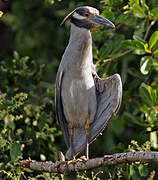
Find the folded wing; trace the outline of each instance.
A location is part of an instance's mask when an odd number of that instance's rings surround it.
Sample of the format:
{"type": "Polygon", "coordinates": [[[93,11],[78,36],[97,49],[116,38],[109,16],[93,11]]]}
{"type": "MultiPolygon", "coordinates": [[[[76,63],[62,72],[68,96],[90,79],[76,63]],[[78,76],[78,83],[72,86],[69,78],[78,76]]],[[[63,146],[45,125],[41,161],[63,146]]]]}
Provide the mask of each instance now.
{"type": "Polygon", "coordinates": [[[121,79],[119,74],[115,74],[111,76],[106,78],[104,78],[102,79],[97,76],[94,76],[95,86],[96,86],[97,100],[97,111],[95,116],[95,120],[93,124],[91,124],[90,130],[90,134],[89,143],[91,143],[104,129],[108,124],[110,121],[111,117],[115,114],[116,114],[119,109],[121,103],[122,97],[122,84],[121,79]]]}
{"type": "Polygon", "coordinates": [[[61,90],[62,80],[64,75],[64,71],[58,71],[56,81],[56,93],[55,97],[56,103],[56,114],[57,120],[61,128],[64,138],[65,142],[68,148],[70,146],[69,137],[70,137],[68,128],[68,124],[64,114],[63,109],[61,94],[61,90]]]}

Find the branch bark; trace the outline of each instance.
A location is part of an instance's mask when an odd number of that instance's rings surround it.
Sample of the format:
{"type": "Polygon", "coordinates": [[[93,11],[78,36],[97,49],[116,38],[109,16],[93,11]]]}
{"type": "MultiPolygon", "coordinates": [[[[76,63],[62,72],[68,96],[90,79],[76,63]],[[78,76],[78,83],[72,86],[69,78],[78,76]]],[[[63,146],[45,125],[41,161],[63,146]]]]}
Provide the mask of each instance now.
{"type": "Polygon", "coordinates": [[[33,170],[44,171],[42,172],[59,173],[63,174],[65,173],[76,172],[93,169],[96,168],[108,166],[112,165],[116,165],[124,163],[128,163],[137,162],[143,163],[158,162],[158,152],[149,151],[147,152],[135,152],[119,153],[111,155],[105,155],[102,157],[91,159],[85,160],[87,159],[80,159],[69,161],[58,161],[54,163],[49,161],[50,162],[38,162],[34,160],[21,160],[20,162],[20,166],[24,168],[29,168],[33,170]]]}

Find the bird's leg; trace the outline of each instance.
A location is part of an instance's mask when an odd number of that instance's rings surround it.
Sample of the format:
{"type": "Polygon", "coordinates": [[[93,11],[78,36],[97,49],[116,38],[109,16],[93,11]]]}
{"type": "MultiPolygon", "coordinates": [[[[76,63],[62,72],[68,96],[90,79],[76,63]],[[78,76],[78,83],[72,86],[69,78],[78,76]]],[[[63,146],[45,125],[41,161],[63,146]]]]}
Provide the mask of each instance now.
{"type": "Polygon", "coordinates": [[[73,157],[73,160],[69,161],[61,161],[54,167],[58,169],[62,163],[63,164],[68,163],[68,164],[72,162],[74,159],[75,158],[74,153],[73,139],[73,127],[71,123],[69,121],[68,126],[69,131],[70,135],[71,140],[70,138],[71,144],[70,142],[71,145],[73,157]]]}
{"type": "Polygon", "coordinates": [[[74,160],[75,158],[74,148],[73,141],[73,129],[74,129],[71,123],[69,121],[68,125],[70,136],[71,140],[70,138],[72,151],[73,157],[74,160]]]}
{"type": "Polygon", "coordinates": [[[85,125],[86,137],[86,158],[89,159],[89,147],[88,146],[90,145],[88,145],[89,131],[89,123],[90,123],[88,118],[85,125]]]}

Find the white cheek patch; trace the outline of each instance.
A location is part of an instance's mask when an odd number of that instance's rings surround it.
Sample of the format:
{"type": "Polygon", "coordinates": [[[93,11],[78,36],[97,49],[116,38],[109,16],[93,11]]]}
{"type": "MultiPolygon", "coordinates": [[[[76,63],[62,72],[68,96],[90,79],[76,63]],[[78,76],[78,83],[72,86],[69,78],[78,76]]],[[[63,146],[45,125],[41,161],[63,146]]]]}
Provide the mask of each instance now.
{"type": "Polygon", "coordinates": [[[79,20],[83,20],[87,18],[83,16],[82,16],[75,12],[74,11],[73,17],[79,20]]]}

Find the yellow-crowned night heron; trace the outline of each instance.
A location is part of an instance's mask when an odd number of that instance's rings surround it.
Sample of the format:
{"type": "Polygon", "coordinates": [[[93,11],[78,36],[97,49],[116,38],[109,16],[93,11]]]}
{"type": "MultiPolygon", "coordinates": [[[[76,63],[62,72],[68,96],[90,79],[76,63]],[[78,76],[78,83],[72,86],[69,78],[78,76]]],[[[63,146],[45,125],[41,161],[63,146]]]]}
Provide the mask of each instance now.
{"type": "Polygon", "coordinates": [[[90,30],[95,27],[102,25],[108,27],[115,28],[114,24],[108,20],[100,16],[98,10],[91,7],[86,6],[77,8],[66,17],[63,22],[70,17],[71,25],[71,33],[68,45],[64,53],[57,73],[56,84],[56,109],[57,119],[61,127],[68,150],[66,154],[67,159],[71,159],[81,152],[86,147],[86,155],[88,159],[88,144],[92,142],[103,130],[107,125],[113,114],[117,112],[121,102],[122,92],[122,86],[120,76],[117,74],[107,78],[101,79],[98,77],[93,63],[92,54],[92,40],[90,30]]]}

